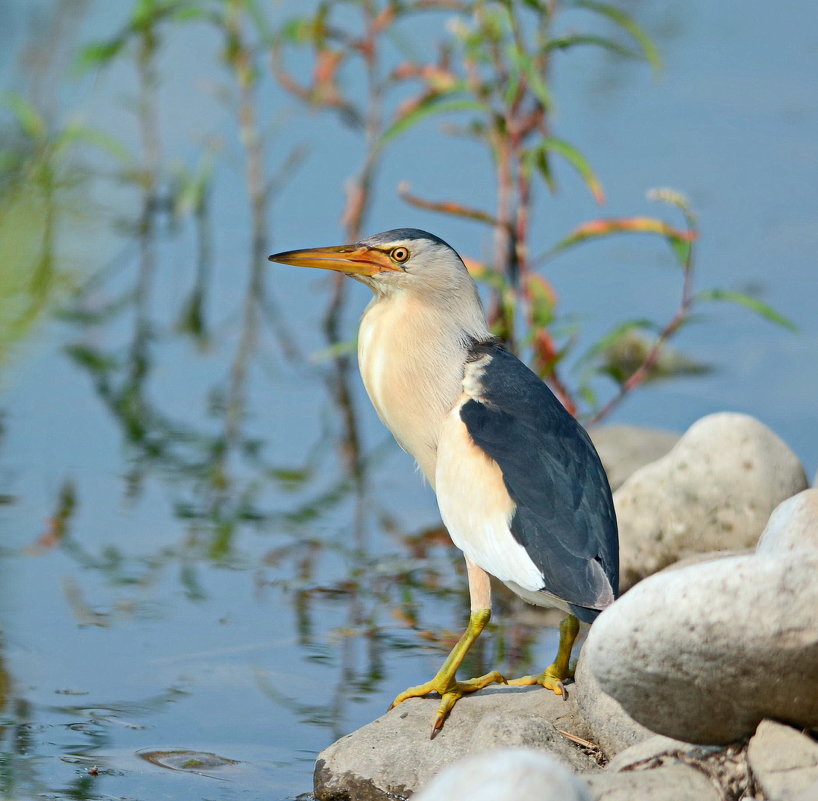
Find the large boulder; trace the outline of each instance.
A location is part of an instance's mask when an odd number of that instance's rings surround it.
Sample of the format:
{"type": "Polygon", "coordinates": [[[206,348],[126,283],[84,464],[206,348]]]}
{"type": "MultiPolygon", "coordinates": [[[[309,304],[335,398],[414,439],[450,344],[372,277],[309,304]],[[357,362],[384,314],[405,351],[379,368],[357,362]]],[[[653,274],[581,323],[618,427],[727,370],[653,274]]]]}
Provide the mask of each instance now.
{"type": "Polygon", "coordinates": [[[577,704],[579,711],[589,728],[589,739],[599,747],[607,759],[611,759],[621,752],[652,737],[652,732],[632,719],[617,701],[602,690],[598,681],[589,667],[584,647],[580,654],[575,673],[575,684],[571,686],[570,691],[577,704]]]}
{"type": "Polygon", "coordinates": [[[543,751],[573,771],[594,770],[598,765],[593,758],[557,730],[563,730],[587,740],[589,732],[580,716],[572,692],[567,701],[540,687],[511,688],[499,686],[489,688],[461,699],[434,740],[430,740],[431,727],[439,701],[435,698],[410,699],[380,718],[335,742],[318,755],[314,776],[314,793],[318,801],[345,799],[352,801],[385,801],[407,796],[429,783],[433,776],[458,759],[469,754],[491,752],[510,747],[526,747],[543,751]]]}
{"type": "Polygon", "coordinates": [[[792,450],[768,428],[752,417],[734,413],[719,413],[702,418],[689,429],[666,456],[637,470],[614,494],[620,536],[621,587],[625,590],[644,577],[694,553],[722,550],[737,550],[754,546],[772,511],[782,501],[807,487],[807,480],[803,468],[792,450]]]}
{"type": "Polygon", "coordinates": [[[592,801],[587,785],[562,764],[543,751],[515,748],[474,754],[454,763],[437,775],[423,790],[413,797],[417,801],[592,801]]]}
{"type": "Polygon", "coordinates": [[[807,727],[818,724],[818,553],[802,552],[773,555],[763,554],[726,558],[656,575],[640,583],[599,616],[589,634],[582,656],[603,691],[613,697],[632,718],[657,733],[696,743],[721,744],[751,735],[762,718],[770,717],[807,727]]]}
{"type": "Polygon", "coordinates": [[[638,469],[666,455],[679,440],[680,434],[668,430],[641,426],[620,424],[616,425],[592,426],[588,432],[599,455],[612,489],[617,489],[631,475],[638,469]]]}

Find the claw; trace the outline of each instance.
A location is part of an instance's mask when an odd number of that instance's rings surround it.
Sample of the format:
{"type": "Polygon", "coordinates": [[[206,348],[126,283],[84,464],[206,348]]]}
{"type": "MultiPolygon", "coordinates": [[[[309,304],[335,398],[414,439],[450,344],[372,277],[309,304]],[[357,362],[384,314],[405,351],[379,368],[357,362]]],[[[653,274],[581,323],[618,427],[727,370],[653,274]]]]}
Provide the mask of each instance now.
{"type": "Polygon", "coordinates": [[[445,717],[440,715],[438,715],[433,723],[431,732],[430,736],[430,740],[433,740],[442,728],[445,717]]]}
{"type": "Polygon", "coordinates": [[[490,609],[483,608],[472,611],[467,629],[452,650],[441,668],[433,679],[426,683],[409,688],[397,696],[390,707],[392,709],[409,698],[421,697],[436,691],[442,698],[432,727],[431,740],[437,735],[455,704],[465,694],[477,691],[492,683],[507,683],[505,679],[499,672],[495,671],[480,677],[461,682],[456,680],[456,672],[466,654],[487,623],[490,617],[490,609]]]}

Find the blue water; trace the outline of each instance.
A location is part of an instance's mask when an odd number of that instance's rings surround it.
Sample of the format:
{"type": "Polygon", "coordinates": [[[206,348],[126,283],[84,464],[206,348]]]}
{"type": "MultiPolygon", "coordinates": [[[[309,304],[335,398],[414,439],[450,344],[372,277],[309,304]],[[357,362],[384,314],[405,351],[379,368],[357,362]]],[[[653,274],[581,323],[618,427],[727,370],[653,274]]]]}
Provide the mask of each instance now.
{"type": "MultiPolygon", "coordinates": [[[[218,60],[220,41],[207,26],[196,24],[164,35],[160,65],[160,129],[164,163],[193,165],[208,139],[217,149],[212,207],[212,278],[205,307],[209,336],[202,345],[174,327],[194,280],[196,239],[189,221],[173,232],[161,225],[149,309],[149,364],[138,390],[149,421],[147,440],[131,438],[101,385],[103,373],[82,367],[66,348],[81,345],[122,360],[109,379],[121,387],[137,329],[132,304],[91,326],[66,313],[103,309],[132,289],[139,253],[116,221],[137,216],[139,192],[114,180],[97,180],[73,190],[59,238],[58,256],[74,290],[54,293],[46,312],[14,343],[2,366],[0,476],[6,501],[0,510],[0,789],[5,798],[291,798],[310,789],[313,758],[330,741],[381,714],[396,693],[435,670],[450,636],[462,625],[467,604],[458,556],[444,546],[433,496],[377,420],[354,373],[349,382],[367,462],[365,487],[356,492],[338,453],[342,429],[319,328],[330,284],[325,276],[271,264],[270,289],[300,354],[288,360],[266,321],[250,368],[240,444],[225,458],[223,482],[214,479],[215,446],[224,430],[223,398],[239,341],[249,242],[248,209],[235,125],[220,95],[228,82],[218,60]],[[137,755],[150,749],[211,752],[240,764],[196,773],[159,767],[137,755]],[[75,499],[59,541],[45,537],[62,493],[75,499]]],[[[818,467],[818,280],[815,265],[818,235],[818,26],[806,6],[697,2],[675,7],[626,4],[660,43],[666,67],[657,81],[643,65],[615,62],[590,50],[564,56],[555,74],[558,134],[586,151],[606,187],[608,204],[600,210],[568,168],[560,171],[561,196],[541,199],[534,222],[536,252],[590,217],[660,213],[644,191],[667,184],[687,193],[700,218],[697,285],[755,292],[798,324],[795,335],[736,307],[711,305],[673,344],[715,367],[709,374],[649,386],[624,403],[612,420],[683,430],[702,415],[728,408],[753,414],[773,428],[800,456],[810,476],[818,467]]],[[[269,251],[340,242],[344,181],[362,154],[357,138],[329,116],[307,115],[265,80],[261,97],[262,114],[271,131],[270,172],[301,142],[308,153],[271,209],[269,251]]],[[[660,243],[637,237],[612,239],[566,253],[547,267],[564,311],[582,321],[588,343],[626,317],[670,318],[677,302],[679,277],[660,243]]],[[[492,187],[476,147],[442,139],[432,121],[395,142],[378,180],[368,232],[404,225],[431,229],[470,256],[488,255],[491,239],[481,227],[407,207],[394,192],[402,179],[424,196],[489,204],[492,187]]],[[[81,78],[62,67],[42,92],[53,95],[53,122],[79,117],[137,150],[139,133],[129,106],[136,91],[132,66],[125,63],[81,78]]],[[[533,626],[518,605],[501,599],[494,636],[475,657],[473,669],[491,668],[496,651],[513,668],[545,663],[554,644],[553,630],[533,626]]],[[[20,59],[59,4],[7,2],[0,38],[4,86],[25,91],[30,77],[20,59]]],[[[90,3],[65,51],[118,30],[125,4],[90,3]]],[[[350,338],[368,292],[351,286],[342,325],[350,338]]],[[[105,157],[89,147],[86,159],[105,166],[105,157]]],[[[292,14],[292,4],[277,4],[271,16],[292,14]]]]}

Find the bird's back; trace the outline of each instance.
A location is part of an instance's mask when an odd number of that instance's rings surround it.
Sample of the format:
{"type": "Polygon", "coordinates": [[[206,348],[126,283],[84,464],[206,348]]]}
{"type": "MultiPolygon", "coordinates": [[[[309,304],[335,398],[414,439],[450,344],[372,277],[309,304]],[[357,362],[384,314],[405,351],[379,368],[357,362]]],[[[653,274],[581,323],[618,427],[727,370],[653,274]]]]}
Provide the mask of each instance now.
{"type": "MultiPolygon", "coordinates": [[[[482,558],[480,552],[469,553],[469,531],[452,532],[453,539],[479,565],[522,593],[527,600],[536,601],[536,593],[564,601],[579,618],[589,621],[615,598],[618,588],[618,536],[609,483],[589,436],[545,385],[533,372],[497,343],[483,343],[472,346],[465,372],[464,394],[449,421],[450,432],[441,447],[464,448],[456,443],[458,426],[466,431],[471,445],[496,467],[508,497],[506,531],[494,525],[492,537],[503,542],[492,546],[517,555],[505,568],[520,563],[518,547],[522,549],[537,572],[538,586],[532,586],[530,565],[517,576],[497,574],[498,558],[482,558]]],[[[457,489],[446,482],[441,487],[439,470],[438,491],[441,507],[457,518],[457,489]]],[[[475,551],[486,548],[484,535],[475,551]]],[[[461,459],[475,458],[462,449],[461,459]]],[[[462,521],[453,527],[464,529],[462,521]]]]}

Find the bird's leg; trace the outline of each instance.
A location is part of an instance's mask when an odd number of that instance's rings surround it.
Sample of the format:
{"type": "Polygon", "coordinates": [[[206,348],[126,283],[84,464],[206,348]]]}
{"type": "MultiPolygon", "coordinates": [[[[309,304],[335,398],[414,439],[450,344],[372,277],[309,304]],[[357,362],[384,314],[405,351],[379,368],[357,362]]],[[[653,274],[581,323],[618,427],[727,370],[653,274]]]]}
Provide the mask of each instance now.
{"type": "Polygon", "coordinates": [[[573,678],[573,669],[570,665],[570,657],[573,646],[579,631],[579,619],[573,615],[567,615],[560,624],[560,637],[558,651],[553,663],[540,674],[533,676],[526,676],[509,681],[509,685],[528,685],[539,684],[552,691],[557,695],[561,695],[565,698],[567,694],[563,682],[566,678],[573,678]]]}
{"type": "Polygon", "coordinates": [[[497,671],[493,671],[480,677],[463,681],[456,681],[456,671],[472,646],[488,622],[491,615],[489,578],[487,574],[467,559],[467,563],[471,604],[471,611],[468,626],[433,679],[423,684],[409,688],[396,697],[390,708],[396,706],[409,698],[420,697],[432,692],[438,692],[442,699],[432,728],[431,737],[435,737],[457,701],[464,695],[482,689],[492,683],[505,683],[504,677],[497,671]]]}

